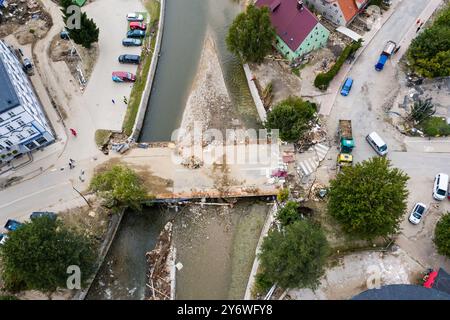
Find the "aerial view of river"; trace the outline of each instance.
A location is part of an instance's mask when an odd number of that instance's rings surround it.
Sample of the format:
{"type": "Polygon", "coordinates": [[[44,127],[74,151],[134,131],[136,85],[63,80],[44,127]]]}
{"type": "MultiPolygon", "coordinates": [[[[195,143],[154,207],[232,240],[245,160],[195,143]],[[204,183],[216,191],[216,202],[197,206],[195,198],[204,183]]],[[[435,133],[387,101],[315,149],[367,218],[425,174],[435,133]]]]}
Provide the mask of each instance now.
{"type": "Polygon", "coordinates": [[[247,126],[252,127],[257,126],[257,113],[250,94],[243,69],[239,60],[226,49],[225,39],[228,28],[234,18],[243,8],[237,0],[171,0],[166,2],[166,11],[161,51],[150,99],[140,139],[142,141],[170,141],[173,131],[179,127],[182,119],[183,113],[197,69],[203,43],[208,28],[212,31],[217,49],[226,85],[234,106],[247,126]]]}

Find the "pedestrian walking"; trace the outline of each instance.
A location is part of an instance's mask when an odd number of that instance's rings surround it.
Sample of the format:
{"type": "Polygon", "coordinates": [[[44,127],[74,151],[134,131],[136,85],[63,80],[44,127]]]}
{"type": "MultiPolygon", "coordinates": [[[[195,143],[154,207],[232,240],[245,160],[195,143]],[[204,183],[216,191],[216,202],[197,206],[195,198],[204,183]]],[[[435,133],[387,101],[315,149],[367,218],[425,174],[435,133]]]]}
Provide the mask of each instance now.
{"type": "Polygon", "coordinates": [[[73,162],[69,162],[69,168],[72,169],[74,168],[73,164],[71,163],[73,162]]]}
{"type": "Polygon", "coordinates": [[[419,25],[421,21],[419,18],[416,22],[417,25],[419,25]]]}
{"type": "Polygon", "coordinates": [[[75,163],[75,160],[74,160],[70,158],[69,160],[72,164],[75,163]]]}
{"type": "Polygon", "coordinates": [[[115,104],[115,100],[113,99],[112,98],[112,103],[115,104]]]}
{"type": "Polygon", "coordinates": [[[126,105],[127,104],[127,100],[126,96],[124,96],[123,101],[126,105]]]}
{"type": "Polygon", "coordinates": [[[420,26],[419,26],[416,31],[417,34],[421,28],[420,26]]]}
{"type": "Polygon", "coordinates": [[[77,133],[75,129],[71,128],[70,129],[71,134],[75,137],[77,137],[77,133]]]}

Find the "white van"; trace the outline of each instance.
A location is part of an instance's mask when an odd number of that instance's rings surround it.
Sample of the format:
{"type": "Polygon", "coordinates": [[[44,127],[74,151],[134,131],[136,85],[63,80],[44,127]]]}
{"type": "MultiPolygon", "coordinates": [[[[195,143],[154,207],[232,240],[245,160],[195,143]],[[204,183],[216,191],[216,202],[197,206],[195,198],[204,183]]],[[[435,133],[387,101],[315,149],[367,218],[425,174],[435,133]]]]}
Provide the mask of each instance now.
{"type": "Polygon", "coordinates": [[[438,173],[435,177],[433,191],[433,195],[434,199],[441,201],[444,200],[447,194],[449,180],[449,176],[446,174],[442,173],[438,173]]]}
{"type": "Polygon", "coordinates": [[[388,153],[388,149],[386,144],[376,132],[373,132],[366,136],[366,139],[368,142],[380,156],[383,156],[387,154],[388,153]]]}

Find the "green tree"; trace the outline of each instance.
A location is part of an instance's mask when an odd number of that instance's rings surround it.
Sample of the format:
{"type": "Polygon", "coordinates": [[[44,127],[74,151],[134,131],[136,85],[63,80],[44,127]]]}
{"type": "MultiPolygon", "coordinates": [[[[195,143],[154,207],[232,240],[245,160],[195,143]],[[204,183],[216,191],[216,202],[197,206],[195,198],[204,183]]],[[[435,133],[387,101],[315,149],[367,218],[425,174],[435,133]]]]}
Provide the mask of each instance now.
{"type": "Polygon", "coordinates": [[[1,248],[0,253],[2,261],[2,278],[7,289],[13,291],[27,289],[34,289],[44,291],[53,291],[59,287],[66,287],[67,275],[67,268],[72,265],[80,266],[82,282],[86,281],[92,274],[95,261],[95,255],[90,239],[67,228],[60,220],[56,220],[46,217],[41,217],[25,223],[25,224],[15,231],[9,234],[9,238],[1,248]]]}
{"type": "Polygon", "coordinates": [[[328,211],[342,225],[344,232],[365,239],[372,239],[378,236],[383,236],[396,233],[400,221],[407,206],[406,201],[408,194],[407,186],[408,176],[399,169],[390,167],[390,161],[383,157],[375,157],[357,164],[352,167],[345,167],[330,184],[328,211]]]}
{"type": "Polygon", "coordinates": [[[280,208],[278,212],[277,213],[277,218],[283,226],[286,226],[291,224],[296,221],[300,220],[300,216],[298,210],[299,204],[293,201],[288,201],[285,205],[284,207],[280,208]]]}
{"type": "MultiPolygon", "coordinates": [[[[88,18],[85,12],[82,12],[80,18],[80,28],[75,28],[67,27],[69,34],[70,38],[77,44],[79,44],[86,48],[90,49],[93,43],[98,42],[99,34],[99,29],[93,20],[93,19],[88,18]]],[[[71,0],[60,0],[60,5],[62,8],[61,10],[63,14],[63,20],[67,26],[70,16],[74,13],[66,11],[70,5],[74,5],[71,0]]]]}
{"type": "Polygon", "coordinates": [[[263,275],[265,282],[270,281],[277,284],[283,288],[307,287],[316,288],[319,283],[319,279],[324,273],[324,265],[329,252],[329,246],[321,227],[306,220],[301,220],[288,225],[283,231],[274,230],[270,231],[267,237],[264,239],[259,257],[263,275]]]}
{"type": "Polygon", "coordinates": [[[282,202],[286,201],[289,197],[289,190],[288,188],[284,188],[280,190],[277,195],[277,200],[278,202],[282,202]]]}
{"type": "Polygon", "coordinates": [[[92,180],[90,185],[90,189],[97,192],[114,206],[121,208],[125,207],[129,207],[137,211],[142,211],[142,202],[148,198],[147,192],[143,185],[143,183],[139,176],[131,169],[121,165],[115,165],[109,170],[95,175],[92,180]]]}
{"type": "Polygon", "coordinates": [[[439,221],[436,226],[435,231],[434,244],[436,245],[438,253],[447,257],[450,258],[450,213],[446,213],[439,221]]]}
{"type": "Polygon", "coordinates": [[[276,33],[270,21],[270,13],[268,7],[258,8],[253,5],[249,5],[246,10],[246,12],[240,13],[235,19],[229,29],[226,39],[227,46],[230,51],[241,58],[245,62],[254,62],[258,63],[262,61],[267,54],[272,50],[272,45],[276,37],[276,33]]]}
{"type": "Polygon", "coordinates": [[[295,97],[289,97],[289,98],[281,102],[268,112],[265,127],[268,129],[279,129],[280,137],[282,140],[290,142],[297,142],[302,136],[311,126],[311,122],[314,118],[317,108],[315,104],[308,101],[303,101],[302,99],[295,97]]]}

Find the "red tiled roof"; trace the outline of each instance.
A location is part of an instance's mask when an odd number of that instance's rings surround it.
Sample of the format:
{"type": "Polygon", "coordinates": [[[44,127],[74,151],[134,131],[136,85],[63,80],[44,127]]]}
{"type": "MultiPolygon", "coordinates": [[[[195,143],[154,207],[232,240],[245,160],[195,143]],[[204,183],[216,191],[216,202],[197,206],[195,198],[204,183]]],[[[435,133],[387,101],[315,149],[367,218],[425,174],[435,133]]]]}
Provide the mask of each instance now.
{"type": "Polygon", "coordinates": [[[344,17],[347,22],[351,20],[358,12],[358,8],[356,4],[355,5],[355,0],[338,0],[339,5],[343,13],[344,17]]]}
{"type": "Polygon", "coordinates": [[[256,6],[261,7],[265,6],[276,9],[271,13],[271,20],[272,24],[276,30],[278,35],[289,47],[293,51],[295,51],[305,39],[318,22],[317,18],[304,6],[302,11],[297,9],[297,0],[257,0],[256,6]],[[278,6],[276,4],[280,2],[278,6]]]}

